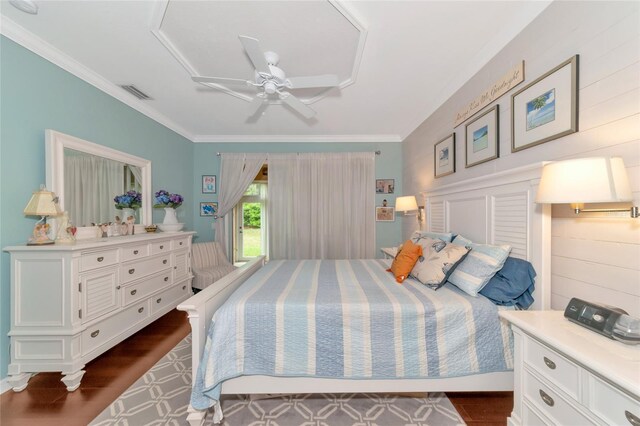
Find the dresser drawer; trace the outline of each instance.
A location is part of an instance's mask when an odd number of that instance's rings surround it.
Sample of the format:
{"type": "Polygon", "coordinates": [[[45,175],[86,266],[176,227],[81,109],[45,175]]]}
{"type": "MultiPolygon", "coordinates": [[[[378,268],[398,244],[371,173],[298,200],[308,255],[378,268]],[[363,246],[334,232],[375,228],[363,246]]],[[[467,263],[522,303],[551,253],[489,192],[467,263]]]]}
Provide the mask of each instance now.
{"type": "Polygon", "coordinates": [[[172,284],[172,274],[170,269],[168,269],[161,274],[155,275],[136,283],[134,283],[123,288],[124,294],[124,306],[128,305],[149,296],[148,295],[172,284]]]}
{"type": "Polygon", "coordinates": [[[526,401],[522,405],[522,424],[529,426],[543,426],[552,425],[552,423],[547,420],[532,407],[526,401]]]}
{"type": "Polygon", "coordinates": [[[152,314],[156,313],[169,305],[177,305],[177,300],[182,300],[186,297],[190,295],[190,290],[189,286],[186,281],[185,283],[175,286],[151,298],[151,310],[152,314]]]}
{"type": "Polygon", "coordinates": [[[101,267],[112,265],[118,263],[118,249],[111,250],[99,251],[88,253],[83,253],[80,258],[80,272],[82,272],[94,269],[101,267]]]}
{"type": "Polygon", "coordinates": [[[564,425],[592,425],[594,423],[561,398],[559,392],[543,383],[531,374],[528,370],[524,370],[523,391],[525,399],[529,401],[534,407],[555,424],[564,425]]]}
{"type": "Polygon", "coordinates": [[[579,401],[579,370],[578,366],[556,352],[539,343],[530,337],[525,339],[524,362],[534,370],[556,385],[570,396],[576,401],[579,401]]]}
{"type": "Polygon", "coordinates": [[[171,249],[171,241],[163,241],[159,242],[151,243],[151,255],[153,255],[161,253],[166,253],[170,251],[171,249]]]}
{"type": "Polygon", "coordinates": [[[150,315],[149,305],[148,301],[144,301],[122,311],[101,322],[97,323],[83,331],[81,336],[82,354],[85,355],[136,324],[142,321],[150,315]]]}
{"type": "Polygon", "coordinates": [[[173,243],[173,249],[175,250],[184,249],[188,247],[189,239],[189,237],[184,237],[186,238],[176,239],[173,243]]]}
{"type": "Polygon", "coordinates": [[[140,278],[157,272],[170,267],[170,254],[167,253],[166,255],[153,257],[135,262],[130,262],[121,266],[120,278],[122,283],[126,283],[131,282],[140,278]]]}
{"type": "Polygon", "coordinates": [[[588,381],[588,392],[587,405],[590,410],[607,424],[614,425],[631,425],[636,426],[640,425],[640,401],[633,399],[592,374],[589,374],[588,381]]]}
{"type": "Polygon", "coordinates": [[[131,260],[145,257],[149,255],[149,247],[147,243],[143,245],[133,246],[122,247],[122,260],[127,261],[131,260]]]}

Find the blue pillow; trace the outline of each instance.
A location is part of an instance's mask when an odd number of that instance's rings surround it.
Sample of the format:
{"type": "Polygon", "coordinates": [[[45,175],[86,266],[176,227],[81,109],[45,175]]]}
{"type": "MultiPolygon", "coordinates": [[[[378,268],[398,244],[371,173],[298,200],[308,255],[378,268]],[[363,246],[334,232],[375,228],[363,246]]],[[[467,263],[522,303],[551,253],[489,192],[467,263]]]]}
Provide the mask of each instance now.
{"type": "Polygon", "coordinates": [[[534,301],[532,294],[535,288],[535,281],[536,273],[530,262],[520,259],[512,257],[508,257],[502,269],[495,274],[480,293],[498,305],[516,306],[521,309],[527,309],[534,301]]]}

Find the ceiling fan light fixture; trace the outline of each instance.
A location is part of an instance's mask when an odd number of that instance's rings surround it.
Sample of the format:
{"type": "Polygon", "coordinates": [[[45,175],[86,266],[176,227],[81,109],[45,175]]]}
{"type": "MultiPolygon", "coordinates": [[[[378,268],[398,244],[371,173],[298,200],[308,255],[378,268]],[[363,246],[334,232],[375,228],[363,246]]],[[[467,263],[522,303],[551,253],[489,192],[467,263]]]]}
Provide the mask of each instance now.
{"type": "Polygon", "coordinates": [[[22,12],[34,15],[38,15],[39,6],[34,1],[30,0],[10,0],[9,3],[16,8],[22,12]]]}

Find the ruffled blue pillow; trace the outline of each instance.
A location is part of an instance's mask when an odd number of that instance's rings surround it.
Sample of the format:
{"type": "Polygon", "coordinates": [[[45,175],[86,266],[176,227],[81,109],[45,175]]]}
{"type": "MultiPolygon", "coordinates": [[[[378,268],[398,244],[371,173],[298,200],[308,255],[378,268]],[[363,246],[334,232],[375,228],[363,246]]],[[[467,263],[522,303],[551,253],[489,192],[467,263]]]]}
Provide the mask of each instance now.
{"type": "Polygon", "coordinates": [[[534,300],[532,294],[535,288],[535,282],[536,272],[530,262],[520,259],[508,256],[501,270],[496,273],[489,281],[485,287],[480,290],[480,293],[498,305],[515,306],[521,309],[526,309],[530,307],[534,300]]]}

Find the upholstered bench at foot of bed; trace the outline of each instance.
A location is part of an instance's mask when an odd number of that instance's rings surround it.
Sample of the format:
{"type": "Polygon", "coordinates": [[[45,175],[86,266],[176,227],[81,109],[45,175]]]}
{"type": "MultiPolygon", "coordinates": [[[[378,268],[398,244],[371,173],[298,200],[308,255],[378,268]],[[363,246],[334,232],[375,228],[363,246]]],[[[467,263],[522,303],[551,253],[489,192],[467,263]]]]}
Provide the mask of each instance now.
{"type": "Polygon", "coordinates": [[[192,245],[192,269],[194,276],[192,287],[198,290],[202,290],[211,285],[215,282],[236,269],[227,259],[221,246],[216,242],[205,242],[201,243],[196,243],[192,245]]]}

